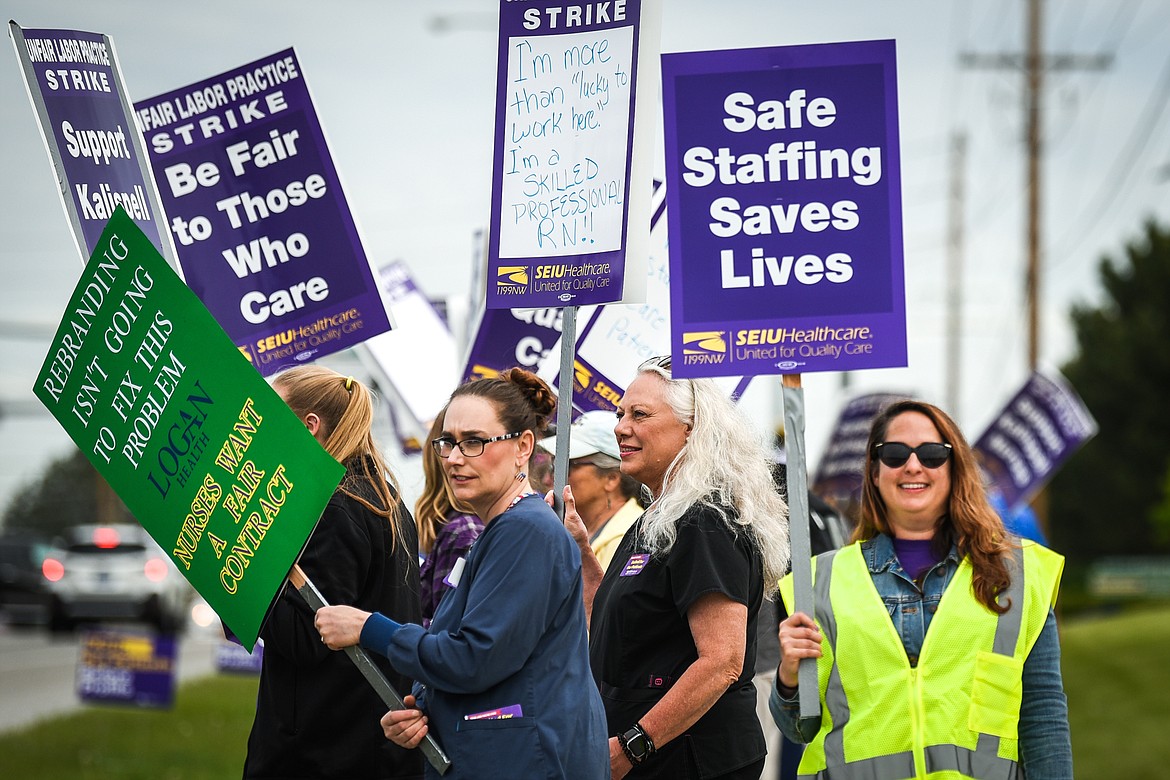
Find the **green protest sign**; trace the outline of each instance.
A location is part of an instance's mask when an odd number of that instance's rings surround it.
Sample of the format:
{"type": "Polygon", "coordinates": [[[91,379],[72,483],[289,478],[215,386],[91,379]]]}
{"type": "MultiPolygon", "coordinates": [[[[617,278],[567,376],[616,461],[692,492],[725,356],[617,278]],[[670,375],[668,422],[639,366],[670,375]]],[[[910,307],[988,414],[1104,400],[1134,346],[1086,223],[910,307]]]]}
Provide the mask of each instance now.
{"type": "Polygon", "coordinates": [[[33,390],[137,518],[246,647],[254,646],[265,613],[343,474],[344,468],[328,455],[248,361],[124,211],[120,207],[109,222],[75,290],[33,390]]]}

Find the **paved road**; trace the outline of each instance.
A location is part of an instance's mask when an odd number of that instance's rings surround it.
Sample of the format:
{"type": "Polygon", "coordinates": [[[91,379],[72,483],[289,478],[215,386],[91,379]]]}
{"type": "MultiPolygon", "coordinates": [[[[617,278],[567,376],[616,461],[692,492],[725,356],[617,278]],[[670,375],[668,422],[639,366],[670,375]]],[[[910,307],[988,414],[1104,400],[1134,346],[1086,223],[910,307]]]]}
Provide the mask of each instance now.
{"type": "MultiPolygon", "coordinates": [[[[74,710],[84,706],[76,697],[74,681],[78,654],[78,637],[74,635],[55,637],[43,629],[16,629],[0,624],[0,732],[21,727],[42,719],[74,710]]],[[[218,636],[206,630],[192,629],[186,633],[179,647],[177,669],[179,681],[208,675],[214,672],[215,648],[219,641],[218,636]]]]}

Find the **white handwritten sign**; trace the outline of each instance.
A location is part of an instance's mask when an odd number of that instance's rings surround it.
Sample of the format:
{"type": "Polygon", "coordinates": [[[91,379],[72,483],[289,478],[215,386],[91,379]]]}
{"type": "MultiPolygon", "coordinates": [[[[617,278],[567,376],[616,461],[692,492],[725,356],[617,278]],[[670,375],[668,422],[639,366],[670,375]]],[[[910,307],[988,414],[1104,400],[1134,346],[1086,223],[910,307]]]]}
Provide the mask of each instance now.
{"type": "Polygon", "coordinates": [[[501,109],[507,121],[499,169],[503,171],[500,257],[545,257],[616,250],[621,247],[629,134],[631,64],[633,55],[633,27],[551,36],[527,36],[510,38],[506,103],[501,109]]]}

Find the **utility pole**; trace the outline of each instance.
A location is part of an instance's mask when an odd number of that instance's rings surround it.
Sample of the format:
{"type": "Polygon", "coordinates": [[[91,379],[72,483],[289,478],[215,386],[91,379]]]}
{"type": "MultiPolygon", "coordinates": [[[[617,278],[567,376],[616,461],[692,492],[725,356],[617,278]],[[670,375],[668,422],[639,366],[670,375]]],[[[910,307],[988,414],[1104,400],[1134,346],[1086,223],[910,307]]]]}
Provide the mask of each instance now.
{"type": "MultiPolygon", "coordinates": [[[[1027,0],[1026,51],[1022,62],[1017,54],[977,55],[969,52],[960,56],[960,63],[966,66],[998,69],[1023,67],[1025,78],[1026,178],[1026,245],[1027,265],[1025,283],[1028,317],[1028,367],[1030,373],[1038,367],[1040,351],[1042,231],[1041,197],[1043,189],[1042,170],[1043,140],[1043,76],[1046,71],[1081,69],[1103,70],[1111,64],[1112,56],[1107,54],[1083,56],[1070,54],[1044,55],[1042,38],[1043,16],[1041,0],[1027,0]]],[[[1031,502],[1042,532],[1050,539],[1047,494],[1042,488],[1031,502]]]]}
{"type": "Polygon", "coordinates": [[[973,68],[1023,70],[1025,86],[1026,168],[1026,244],[1027,266],[1025,284],[1028,314],[1028,366],[1031,371],[1038,366],[1040,352],[1041,264],[1043,247],[1041,209],[1042,205],[1043,105],[1044,74],[1049,71],[1080,70],[1103,70],[1110,66],[1113,55],[1044,54],[1042,36],[1043,21],[1042,0],[1027,0],[1026,54],[1004,53],[984,55],[967,52],[960,55],[960,65],[973,68]]]}
{"type": "Polygon", "coordinates": [[[960,419],[961,356],[962,292],[964,213],[964,183],[967,135],[960,131],[953,135],[951,141],[951,175],[949,197],[948,234],[947,321],[947,334],[945,350],[945,397],[948,411],[954,419],[960,419]]]}
{"type": "Polygon", "coordinates": [[[1034,372],[1038,364],[1040,329],[1040,283],[1041,217],[1042,96],[1043,72],[1041,34],[1042,0],[1029,0],[1028,9],[1026,70],[1027,204],[1027,264],[1026,287],[1028,315],[1028,372],[1034,372]]]}

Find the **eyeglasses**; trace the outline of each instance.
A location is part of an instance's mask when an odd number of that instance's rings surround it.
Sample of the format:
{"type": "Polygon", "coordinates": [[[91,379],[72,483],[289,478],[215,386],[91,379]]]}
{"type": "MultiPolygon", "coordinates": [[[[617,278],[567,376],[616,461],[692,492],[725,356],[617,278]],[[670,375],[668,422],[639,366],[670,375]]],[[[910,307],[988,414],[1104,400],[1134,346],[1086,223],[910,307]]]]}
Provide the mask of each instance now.
{"type": "Polygon", "coordinates": [[[912,448],[901,442],[885,442],[874,445],[874,454],[886,467],[895,468],[903,466],[908,460],[911,454],[917,455],[920,464],[924,467],[930,469],[937,469],[944,465],[950,458],[952,454],[952,446],[948,443],[924,443],[912,448]]]}
{"type": "Polygon", "coordinates": [[[507,440],[521,436],[523,432],[515,432],[503,435],[487,438],[470,437],[459,442],[447,437],[435,439],[431,441],[432,446],[439,457],[446,460],[457,446],[464,457],[476,457],[482,454],[486,445],[493,442],[507,440]]]}
{"type": "Polygon", "coordinates": [[[640,364],[639,368],[652,366],[661,368],[670,372],[672,362],[671,355],[667,354],[668,355],[657,356],[646,359],[640,364]]]}

